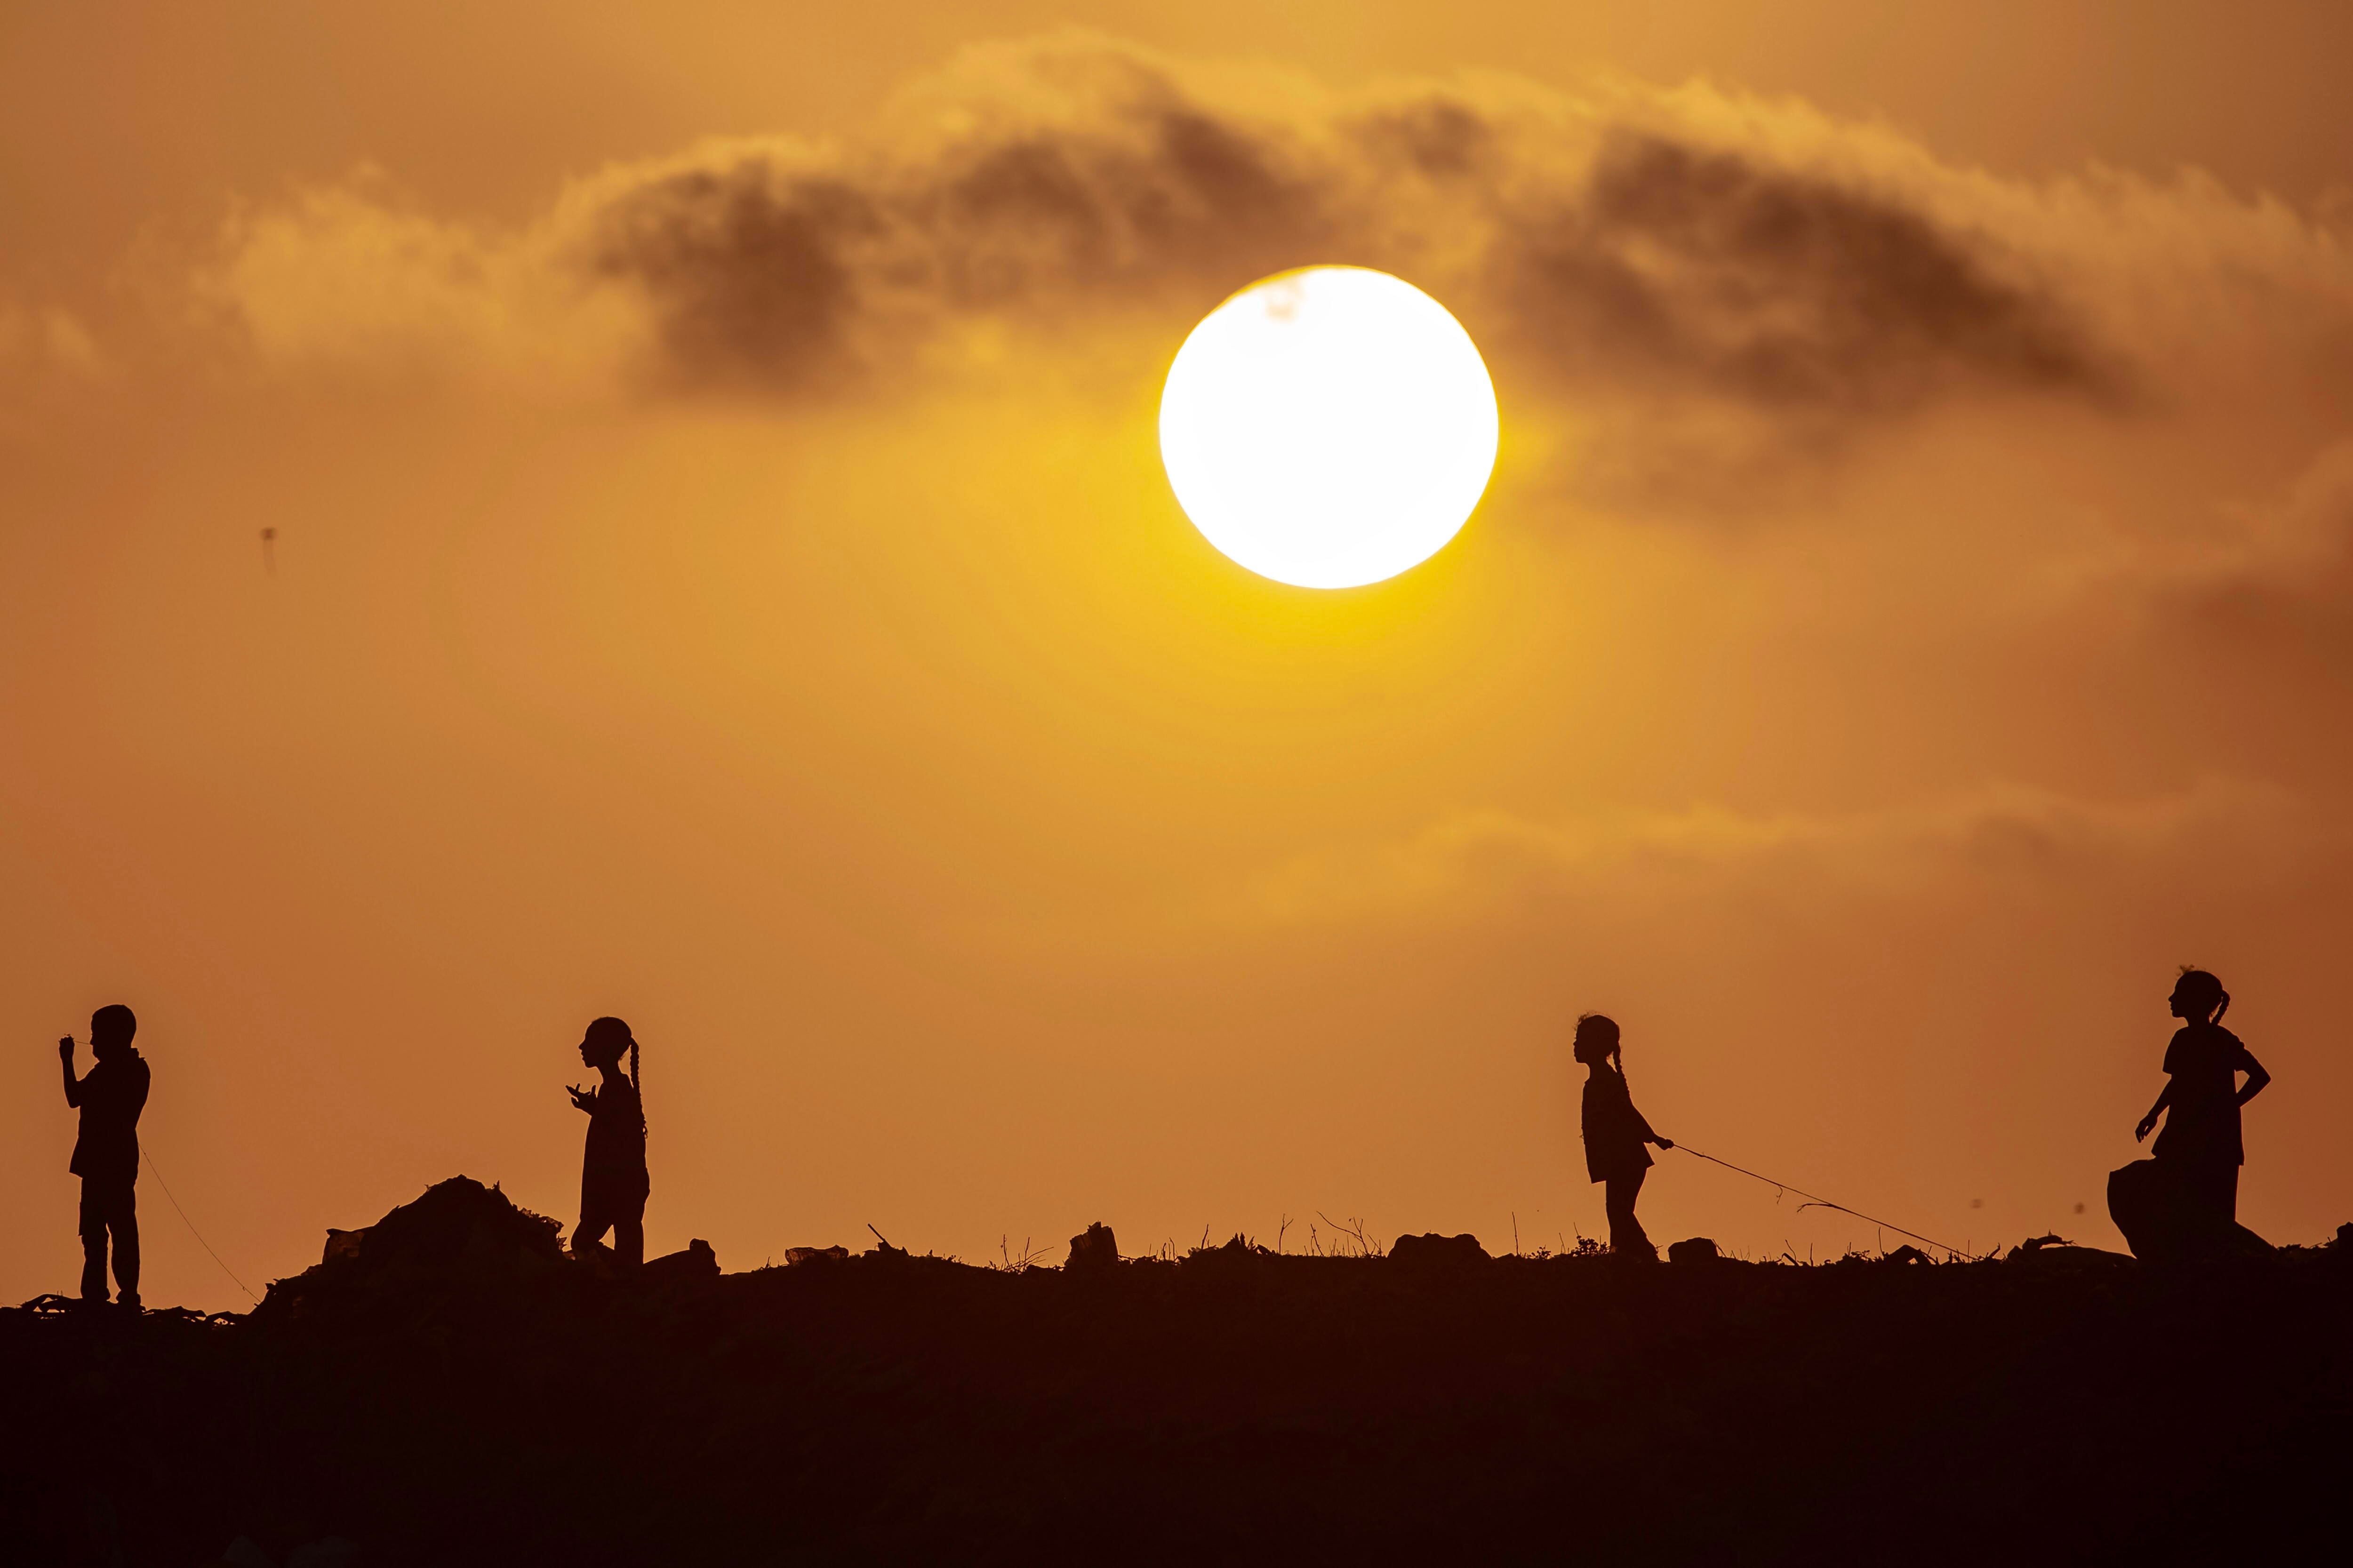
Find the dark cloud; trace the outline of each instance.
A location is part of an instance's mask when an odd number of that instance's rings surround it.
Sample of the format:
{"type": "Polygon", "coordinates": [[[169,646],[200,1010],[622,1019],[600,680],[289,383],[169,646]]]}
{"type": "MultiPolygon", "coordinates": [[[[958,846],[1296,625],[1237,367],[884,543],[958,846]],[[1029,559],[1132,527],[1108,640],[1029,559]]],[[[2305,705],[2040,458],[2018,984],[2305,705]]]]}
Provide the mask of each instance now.
{"type": "Polygon", "coordinates": [[[494,364],[559,359],[565,310],[616,283],[643,308],[656,385],[785,394],[917,360],[923,335],[956,317],[995,313],[1061,327],[1103,303],[1196,312],[1258,276],[1319,261],[1351,261],[1402,272],[1440,294],[1516,374],[1737,406],[1767,449],[1972,388],[2114,403],[2128,380],[2123,360],[2072,302],[2095,299],[2082,250],[2049,247],[2059,228],[2033,202],[1981,189],[1904,149],[1830,129],[1725,141],[1725,116],[1653,98],[1603,106],[1436,89],[1334,106],[1309,89],[1233,93],[1183,68],[1097,40],[1000,50],[969,77],[948,74],[905,123],[847,151],[743,141],[603,174],[568,192],[543,225],[516,239],[390,210],[354,192],[237,228],[238,248],[213,283],[277,349],[448,343],[494,364]],[[367,301],[377,316],[343,323],[321,300],[367,301]],[[543,334],[540,345],[491,342],[501,332],[543,334]]]}
{"type": "Polygon", "coordinates": [[[1665,378],[1756,404],[1861,414],[1905,410],[1962,383],[2106,398],[2117,393],[2119,374],[2053,296],[1998,272],[1988,247],[1949,231],[1898,201],[1725,152],[1702,150],[1649,133],[1610,135],[1584,187],[1557,209],[1510,226],[1495,258],[1500,289],[1526,343],[1567,372],[1665,378]]]}
{"type": "Polygon", "coordinates": [[[1086,130],[1035,131],[957,144],[923,164],[872,174],[863,181],[789,174],[756,154],[720,170],[671,173],[617,196],[598,224],[588,251],[595,272],[638,284],[655,310],[667,378],[691,384],[798,386],[840,360],[861,327],[935,313],[1018,309],[1075,296],[1144,293],[1185,280],[1224,291],[1263,273],[1325,256],[1324,189],[1287,169],[1283,147],[1198,108],[1154,103],[1086,130]]]}
{"type": "Polygon", "coordinates": [[[858,239],[876,233],[885,221],[874,199],[839,180],[786,176],[756,160],[720,171],[692,170],[657,179],[606,211],[590,247],[591,267],[602,276],[627,278],[643,285],[656,302],[665,373],[689,384],[789,385],[808,376],[836,352],[857,292],[847,254],[858,239]]]}
{"type": "Polygon", "coordinates": [[[1128,58],[1097,62],[1065,56],[1053,62],[1058,83],[1096,71],[1099,89],[1085,113],[974,133],[854,174],[788,173],[754,153],[723,167],[666,173],[616,195],[591,244],[596,270],[642,285],[656,311],[668,376],[685,383],[792,387],[839,355],[860,324],[923,312],[1006,310],[1085,296],[1146,294],[1182,282],[1218,294],[1282,268],[1335,258],[1406,268],[1438,250],[1472,258],[1467,277],[1430,279],[1518,351],[1567,375],[1666,382],[1765,407],[1862,415],[1911,408],[1962,384],[2077,396],[2113,396],[2119,373],[2058,300],[1981,241],[1953,232],[1894,196],[1652,132],[1560,124],[1545,136],[1461,96],[1430,92],[1311,127],[1232,113],[1128,58]]]}
{"type": "Polygon", "coordinates": [[[1172,279],[1231,283],[1286,265],[1325,232],[1325,194],[1319,181],[1291,171],[1285,147],[1206,111],[1187,107],[1155,106],[1122,116],[1103,132],[1030,133],[1008,143],[960,150],[924,177],[902,205],[913,252],[927,258],[943,300],[954,306],[987,308],[1076,292],[1151,289],[1172,279]]]}
{"type": "Polygon", "coordinates": [[[1466,179],[1480,172],[1497,147],[1495,130],[1487,118],[1459,100],[1438,96],[1386,108],[1360,117],[1352,130],[1367,150],[1383,163],[1398,163],[1423,175],[1444,180],[1466,179]]]}

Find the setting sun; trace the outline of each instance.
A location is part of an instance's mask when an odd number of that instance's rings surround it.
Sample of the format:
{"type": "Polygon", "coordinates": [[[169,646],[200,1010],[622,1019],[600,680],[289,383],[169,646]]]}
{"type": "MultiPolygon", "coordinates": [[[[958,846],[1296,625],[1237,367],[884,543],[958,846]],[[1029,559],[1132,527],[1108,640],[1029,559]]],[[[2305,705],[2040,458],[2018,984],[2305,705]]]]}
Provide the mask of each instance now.
{"type": "Polygon", "coordinates": [[[1188,518],[1225,555],[1259,574],[1302,587],[1343,588],[1380,582],[1427,560],[1456,535],[1482,495],[1496,456],[1500,423],[1493,385],[1475,345],[1456,320],[1427,293],[1391,275],[1362,268],[1318,267],[1273,276],[1234,295],[1195,327],[1170,366],[1160,410],[1161,453],[1173,488],[1188,518]]]}

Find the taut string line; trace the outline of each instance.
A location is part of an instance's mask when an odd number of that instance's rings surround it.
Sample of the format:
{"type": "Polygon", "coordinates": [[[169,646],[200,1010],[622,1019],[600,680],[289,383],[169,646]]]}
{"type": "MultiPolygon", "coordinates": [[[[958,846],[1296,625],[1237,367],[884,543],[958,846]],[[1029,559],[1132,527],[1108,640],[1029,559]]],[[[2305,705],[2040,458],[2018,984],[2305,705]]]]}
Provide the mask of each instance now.
{"type": "Polygon", "coordinates": [[[1788,1192],[1794,1193],[1810,1201],[1799,1206],[1824,1206],[1852,1215],[1942,1250],[1956,1258],[1967,1258],[1972,1256],[1957,1248],[1827,1199],[1808,1193],[1790,1184],[1734,1164],[1681,1143],[1672,1146],[1684,1152],[1788,1192]]]}
{"type": "Polygon", "coordinates": [[[142,1154],[151,1173],[191,1233],[220,1268],[249,1299],[258,1302],[259,1299],[226,1264],[193,1224],[171,1191],[152,1158],[142,1146],[142,1154]]]}

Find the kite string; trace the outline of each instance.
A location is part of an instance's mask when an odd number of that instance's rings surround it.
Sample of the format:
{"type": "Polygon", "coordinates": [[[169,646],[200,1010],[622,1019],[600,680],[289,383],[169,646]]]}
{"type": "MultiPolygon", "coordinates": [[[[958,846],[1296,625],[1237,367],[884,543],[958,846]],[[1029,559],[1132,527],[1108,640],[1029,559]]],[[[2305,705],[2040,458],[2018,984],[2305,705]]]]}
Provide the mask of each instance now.
{"type": "Polygon", "coordinates": [[[1853,1215],[1943,1250],[1957,1259],[1972,1256],[1956,1247],[1795,1187],[1790,1184],[1736,1165],[1679,1142],[1674,1148],[1736,1173],[1775,1186],[1779,1190],[1796,1193],[1810,1202],[1799,1206],[1824,1206],[1853,1215]]]}
{"type": "Polygon", "coordinates": [[[151,1173],[191,1233],[227,1276],[252,1300],[258,1303],[259,1299],[227,1265],[193,1224],[171,1191],[152,1157],[142,1146],[141,1152],[151,1173]]]}

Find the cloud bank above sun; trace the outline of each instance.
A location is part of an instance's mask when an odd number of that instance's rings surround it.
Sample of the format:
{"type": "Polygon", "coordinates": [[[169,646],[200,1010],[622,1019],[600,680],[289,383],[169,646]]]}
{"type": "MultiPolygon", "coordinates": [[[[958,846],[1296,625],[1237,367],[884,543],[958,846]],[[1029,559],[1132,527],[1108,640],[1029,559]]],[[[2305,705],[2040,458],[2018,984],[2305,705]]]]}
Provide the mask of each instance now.
{"type": "Polygon", "coordinates": [[[489,231],[402,205],[366,180],[245,207],[227,226],[197,291],[269,363],[417,364],[543,374],[576,359],[586,336],[640,388],[787,395],[904,364],[923,338],[981,316],[1054,323],[1111,306],[1188,300],[1310,260],[1338,258],[1428,279],[1457,299],[1480,340],[1568,385],[1602,378],[1788,414],[1892,415],[1969,390],[2111,402],[2129,396],[2151,326],[2130,312],[2185,309],[2162,296],[2243,269],[2346,302],[2323,262],[2327,242],[2286,215],[2195,184],[2159,187],[2119,175],[2034,186],[1945,165],[1894,134],[1710,89],[1614,88],[1580,97],[1494,79],[1336,96],[1306,83],[1190,66],[1097,38],[1067,37],[975,50],[903,97],[867,139],[839,146],[742,138],[609,169],[568,185],[535,225],[489,231]]]}
{"type": "MultiPolygon", "coordinates": [[[[1173,334],[1249,279],[1317,261],[1346,261],[1414,279],[1449,301],[1513,394],[1573,408],[1611,456],[1594,481],[1705,489],[1708,477],[1831,456],[1893,424],[1938,408],[2030,405],[2118,419],[2183,401],[2268,399],[2283,376],[2342,374],[2353,291],[2344,234],[2276,202],[2243,198],[2192,174],[2165,183],[2093,169],[2056,181],[2007,179],[1946,163],[1894,132],[1717,88],[1601,83],[1575,93],[1492,77],[1336,93],[1269,68],[1216,68],[1077,33],[973,49],[903,91],[863,135],[833,142],[738,137],[610,167],[566,184],[531,223],[502,227],[442,216],[403,198],[385,173],[241,203],[201,254],[142,256],[142,291],[180,364],[192,351],[255,374],[501,388],[501,395],[806,402],[934,384],[1015,336],[1083,335],[1106,320],[1155,320],[1173,334]]],[[[69,377],[90,334],[72,321],[0,333],[0,375],[69,377]]],[[[10,305],[17,321],[53,321],[29,298],[10,305]]]]}

